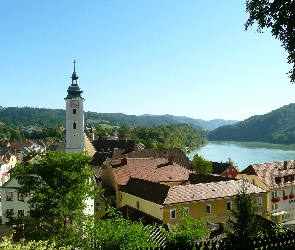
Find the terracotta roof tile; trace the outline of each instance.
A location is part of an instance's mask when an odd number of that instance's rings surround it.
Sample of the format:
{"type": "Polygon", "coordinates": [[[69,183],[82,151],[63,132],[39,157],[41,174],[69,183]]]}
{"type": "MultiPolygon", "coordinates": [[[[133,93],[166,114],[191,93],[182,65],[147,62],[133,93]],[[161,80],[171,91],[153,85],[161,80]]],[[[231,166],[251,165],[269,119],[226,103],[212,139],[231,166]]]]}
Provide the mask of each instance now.
{"type": "Polygon", "coordinates": [[[25,140],[27,141],[17,142],[11,142],[10,145],[11,148],[16,148],[20,147],[31,146],[37,143],[34,142],[29,140],[25,140]]]}
{"type": "Polygon", "coordinates": [[[113,168],[113,172],[116,180],[119,185],[126,185],[130,177],[142,179],[155,182],[183,182],[189,179],[189,174],[194,172],[187,169],[174,162],[173,161],[173,165],[169,165],[168,159],[164,158],[127,158],[127,165],[122,165],[121,160],[108,159],[113,168]]]}
{"type": "Polygon", "coordinates": [[[295,160],[290,161],[272,162],[268,163],[258,164],[253,164],[247,167],[245,170],[241,171],[241,174],[248,174],[257,175],[270,189],[275,188],[277,188],[287,186],[295,185],[295,177],[294,179],[295,171],[295,160]],[[286,181],[277,183],[276,181],[276,177],[288,177],[288,176],[292,177],[290,182],[286,181]]]}
{"type": "MultiPolygon", "coordinates": [[[[222,181],[214,183],[203,183],[190,185],[180,186],[176,186],[170,187],[168,194],[164,202],[165,205],[172,204],[183,203],[204,200],[216,199],[220,198],[229,197],[234,197],[240,189],[242,184],[243,180],[232,180],[230,181],[222,181]]],[[[257,186],[247,182],[247,193],[257,194],[262,193],[267,193],[267,191],[257,186]]]]}

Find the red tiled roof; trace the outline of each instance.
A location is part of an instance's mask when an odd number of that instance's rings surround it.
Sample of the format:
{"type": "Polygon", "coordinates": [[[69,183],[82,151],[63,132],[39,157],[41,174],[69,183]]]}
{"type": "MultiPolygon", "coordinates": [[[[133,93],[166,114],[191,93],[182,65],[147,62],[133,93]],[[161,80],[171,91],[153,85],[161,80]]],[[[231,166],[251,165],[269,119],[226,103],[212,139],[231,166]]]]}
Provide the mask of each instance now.
{"type": "Polygon", "coordinates": [[[24,146],[30,146],[36,144],[35,142],[28,140],[27,141],[17,142],[11,142],[10,145],[11,148],[16,148],[24,146]]]}
{"type": "Polygon", "coordinates": [[[130,177],[137,178],[154,182],[181,182],[185,181],[189,179],[189,174],[194,172],[185,168],[174,162],[172,166],[168,164],[168,159],[164,158],[127,158],[127,165],[121,165],[121,160],[116,160],[112,159],[108,160],[113,167],[113,173],[118,184],[121,185],[126,185],[130,177]]]}
{"type": "MultiPolygon", "coordinates": [[[[230,181],[222,181],[218,182],[204,183],[180,186],[176,186],[170,187],[168,194],[163,204],[174,204],[190,202],[215,199],[227,197],[234,197],[240,189],[244,180],[232,180],[230,181]]],[[[246,182],[247,192],[248,194],[252,194],[267,193],[267,191],[257,186],[250,183],[251,182],[246,182]]]]}
{"type": "Polygon", "coordinates": [[[244,170],[240,173],[243,174],[257,175],[270,189],[275,188],[277,188],[287,186],[291,186],[295,185],[295,178],[293,178],[292,177],[291,182],[286,181],[282,183],[276,183],[275,178],[278,177],[284,177],[291,176],[293,177],[295,174],[295,160],[290,161],[272,162],[268,163],[258,164],[253,164],[249,166],[244,170]]]}

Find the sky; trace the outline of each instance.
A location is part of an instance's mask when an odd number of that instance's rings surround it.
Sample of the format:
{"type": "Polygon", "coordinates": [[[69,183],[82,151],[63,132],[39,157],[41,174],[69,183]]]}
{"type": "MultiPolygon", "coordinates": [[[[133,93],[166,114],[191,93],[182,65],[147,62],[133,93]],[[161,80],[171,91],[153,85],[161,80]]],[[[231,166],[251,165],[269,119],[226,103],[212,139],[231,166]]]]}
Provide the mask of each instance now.
{"type": "Polygon", "coordinates": [[[64,109],[68,86],[71,84],[71,75],[73,71],[73,61],[76,60],[76,71],[79,77],[79,85],[83,91],[85,111],[104,113],[122,113],[130,115],[144,115],[142,114],[185,116],[197,119],[210,120],[216,119],[233,120],[243,120],[255,115],[262,115],[295,101],[295,86],[290,83],[287,73],[292,67],[287,62],[287,54],[276,39],[266,29],[264,33],[257,33],[255,26],[245,32],[244,25],[249,15],[245,10],[245,1],[229,0],[185,0],[181,1],[177,0],[88,0],[84,1],[70,0],[32,0],[28,1],[0,0],[0,7],[0,84],[2,91],[0,106],[7,107],[31,107],[57,109],[64,109]]]}

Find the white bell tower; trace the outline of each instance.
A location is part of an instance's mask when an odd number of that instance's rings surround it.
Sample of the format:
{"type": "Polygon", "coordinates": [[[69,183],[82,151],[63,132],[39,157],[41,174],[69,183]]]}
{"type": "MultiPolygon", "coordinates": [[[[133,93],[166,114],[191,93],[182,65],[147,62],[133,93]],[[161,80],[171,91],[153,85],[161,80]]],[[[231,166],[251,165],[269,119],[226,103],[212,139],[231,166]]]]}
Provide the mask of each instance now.
{"type": "Polygon", "coordinates": [[[68,93],[67,97],[63,99],[66,101],[66,134],[65,153],[68,154],[74,152],[85,152],[84,131],[84,111],[83,107],[84,99],[82,96],[83,92],[78,85],[78,75],[76,74],[75,67],[76,63],[74,59],[74,71],[72,75],[72,84],[69,86],[67,91],[68,93]]]}

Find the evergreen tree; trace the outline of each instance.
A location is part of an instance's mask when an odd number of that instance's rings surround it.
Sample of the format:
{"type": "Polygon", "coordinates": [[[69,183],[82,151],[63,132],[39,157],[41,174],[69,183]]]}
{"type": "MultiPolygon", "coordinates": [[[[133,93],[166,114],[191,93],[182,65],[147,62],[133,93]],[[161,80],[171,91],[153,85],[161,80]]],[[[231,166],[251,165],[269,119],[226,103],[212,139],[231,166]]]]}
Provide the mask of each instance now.
{"type": "Polygon", "coordinates": [[[248,181],[243,180],[242,184],[240,189],[236,195],[235,200],[234,198],[235,209],[232,210],[232,214],[235,220],[230,220],[229,223],[231,227],[231,230],[227,232],[229,239],[233,242],[238,242],[242,244],[246,244],[249,241],[258,236],[258,235],[262,230],[262,218],[256,214],[257,209],[254,205],[255,203],[252,198],[252,195],[248,192],[247,187],[248,181]]]}

